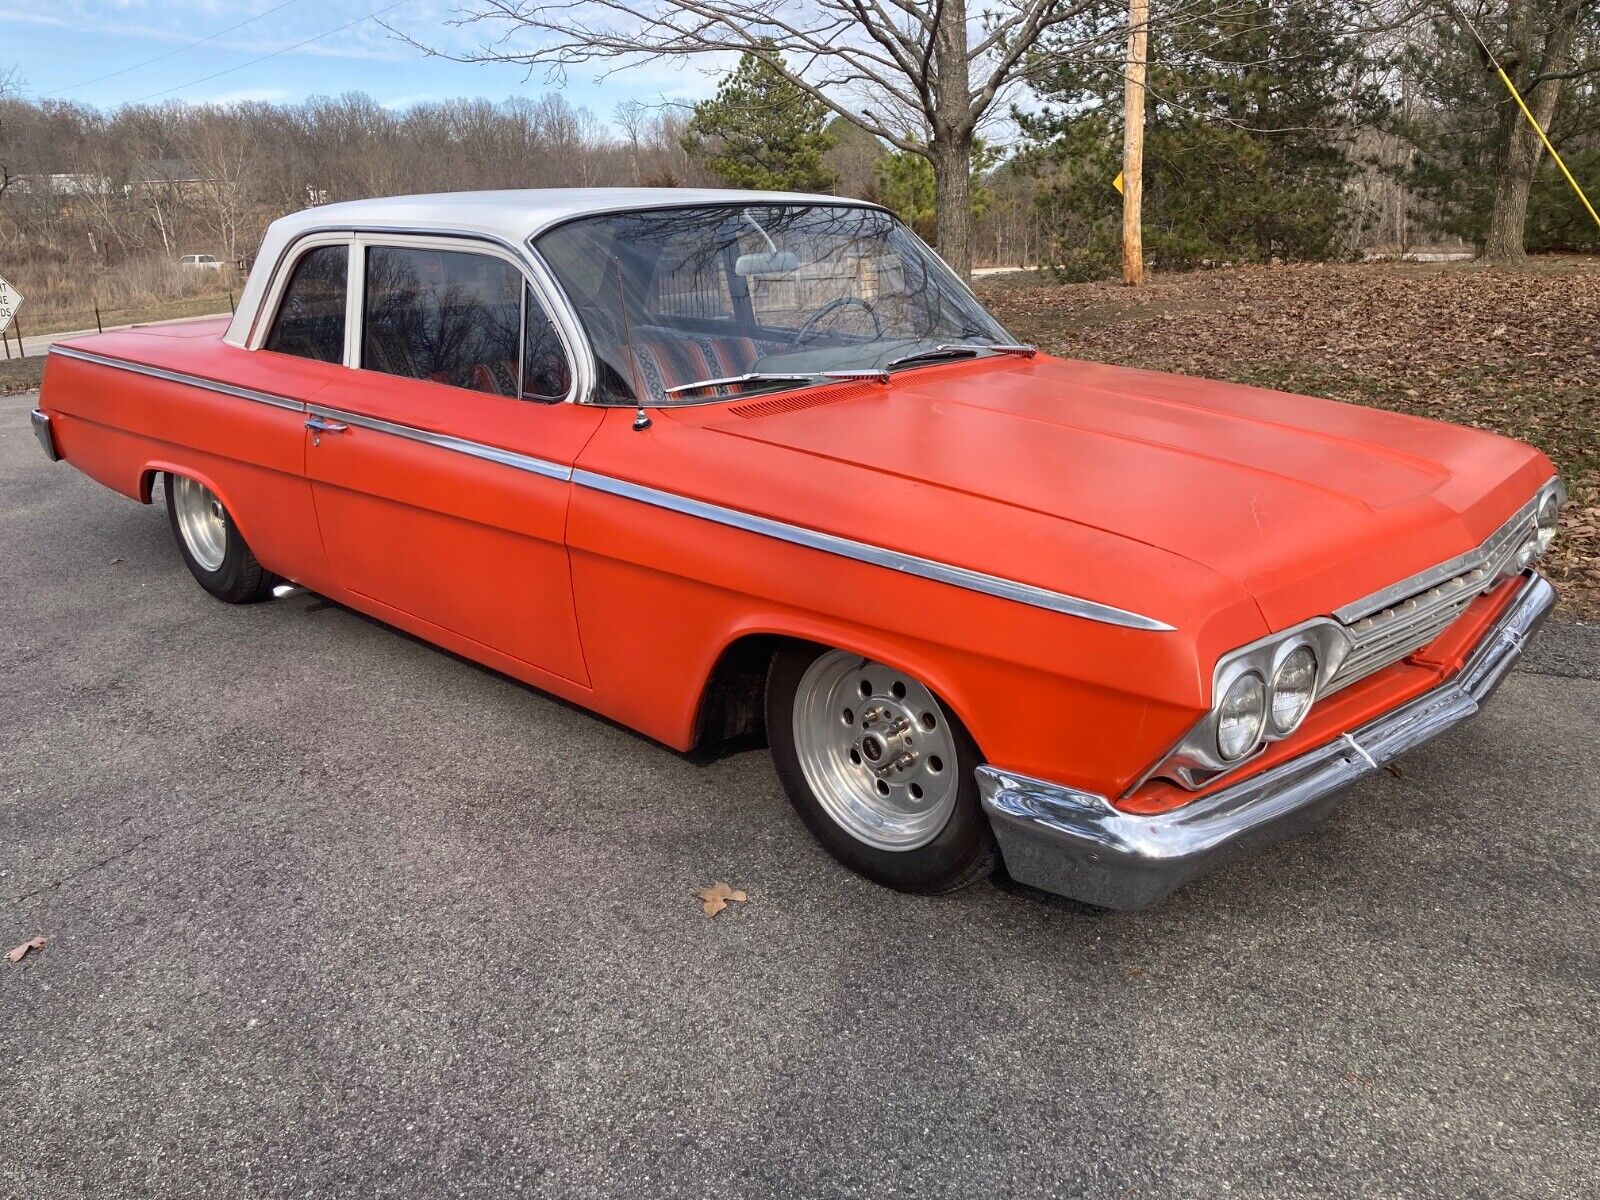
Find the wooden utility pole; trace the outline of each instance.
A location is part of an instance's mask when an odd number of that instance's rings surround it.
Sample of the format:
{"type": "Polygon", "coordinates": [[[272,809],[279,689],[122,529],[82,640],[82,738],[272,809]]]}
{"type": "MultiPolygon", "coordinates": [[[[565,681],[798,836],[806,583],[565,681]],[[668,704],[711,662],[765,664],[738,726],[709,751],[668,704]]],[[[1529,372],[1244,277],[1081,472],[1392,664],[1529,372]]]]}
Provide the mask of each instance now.
{"type": "Polygon", "coordinates": [[[1125,84],[1125,119],[1123,173],[1123,277],[1126,285],[1139,285],[1143,278],[1142,229],[1142,176],[1144,129],[1145,88],[1148,42],[1149,0],[1129,0],[1129,18],[1130,26],[1125,84]]]}

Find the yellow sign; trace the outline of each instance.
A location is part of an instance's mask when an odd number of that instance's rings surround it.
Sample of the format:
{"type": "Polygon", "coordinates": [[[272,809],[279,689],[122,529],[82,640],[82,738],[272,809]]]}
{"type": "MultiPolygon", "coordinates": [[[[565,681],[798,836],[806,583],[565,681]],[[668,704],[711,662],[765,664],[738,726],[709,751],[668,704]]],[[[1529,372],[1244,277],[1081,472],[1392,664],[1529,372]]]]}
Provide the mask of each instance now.
{"type": "Polygon", "coordinates": [[[1113,180],[1112,185],[1119,194],[1122,194],[1124,190],[1124,173],[1120,170],[1113,180]]]}

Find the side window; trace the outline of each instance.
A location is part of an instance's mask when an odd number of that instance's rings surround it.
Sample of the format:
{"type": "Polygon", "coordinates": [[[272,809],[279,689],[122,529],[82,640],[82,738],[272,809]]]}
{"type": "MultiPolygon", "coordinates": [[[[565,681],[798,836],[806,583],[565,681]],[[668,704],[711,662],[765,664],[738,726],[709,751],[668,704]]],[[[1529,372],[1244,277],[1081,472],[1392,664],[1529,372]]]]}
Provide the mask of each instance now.
{"type": "Polygon", "coordinates": [[[522,276],[512,265],[496,257],[468,252],[372,245],[366,253],[361,366],[367,369],[509,397],[520,396],[519,350],[522,333],[522,276]]]}
{"type": "Polygon", "coordinates": [[[300,258],[285,290],[264,348],[320,361],[337,363],[343,360],[347,285],[348,246],[343,245],[315,247],[300,258]]]}
{"type": "Polygon", "coordinates": [[[564,400],[570,390],[572,378],[564,347],[552,320],[530,287],[524,285],[523,381],[521,390],[526,398],[543,401],[564,400]]]}

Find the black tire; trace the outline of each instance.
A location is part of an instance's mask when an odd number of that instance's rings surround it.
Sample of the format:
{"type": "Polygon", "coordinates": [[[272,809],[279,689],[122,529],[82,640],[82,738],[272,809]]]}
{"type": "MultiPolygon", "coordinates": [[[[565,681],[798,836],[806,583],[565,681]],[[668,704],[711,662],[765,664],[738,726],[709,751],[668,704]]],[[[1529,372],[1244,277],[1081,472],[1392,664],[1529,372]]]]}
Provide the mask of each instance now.
{"type": "Polygon", "coordinates": [[[794,808],[818,841],[841,863],[869,879],[898,891],[920,894],[939,894],[961,889],[993,874],[997,848],[987,819],[982,811],[975,771],[982,760],[973,741],[953,715],[945,710],[956,751],[959,784],[955,804],[943,828],[929,842],[907,850],[883,849],[866,843],[835,821],[813,791],[802,768],[796,742],[794,714],[797,692],[809,667],[828,650],[814,647],[796,647],[778,651],[770,668],[766,692],[766,721],[770,746],[777,774],[794,808]]]}
{"type": "Polygon", "coordinates": [[[231,514],[219,504],[225,531],[225,548],[220,565],[214,570],[207,569],[193,554],[181,528],[172,483],[173,475],[163,474],[162,481],[170,527],[181,554],[189,570],[202,587],[219,599],[234,604],[254,603],[271,598],[280,579],[263,568],[235,525],[231,514]]]}

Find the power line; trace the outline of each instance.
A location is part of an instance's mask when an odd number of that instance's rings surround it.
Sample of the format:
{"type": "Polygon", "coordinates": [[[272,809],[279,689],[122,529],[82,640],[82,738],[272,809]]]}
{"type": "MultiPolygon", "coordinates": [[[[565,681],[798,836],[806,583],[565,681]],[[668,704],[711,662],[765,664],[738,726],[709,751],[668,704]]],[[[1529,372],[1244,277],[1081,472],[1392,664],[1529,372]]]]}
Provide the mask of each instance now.
{"type": "Polygon", "coordinates": [[[299,2],[299,0],[285,0],[276,6],[227,28],[164,53],[101,76],[60,89],[50,95],[59,95],[114,78],[167,59],[188,50],[205,44],[299,2]]]}
{"type": "Polygon", "coordinates": [[[412,0],[397,0],[395,2],[334,28],[229,68],[172,87],[130,100],[126,103],[137,103],[167,95],[221,77],[304,47],[412,2],[412,0]]]}

